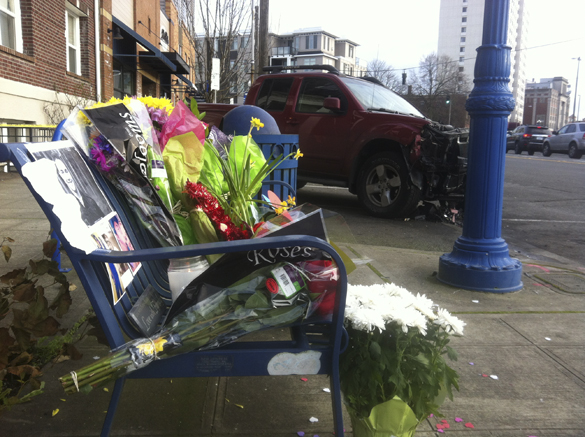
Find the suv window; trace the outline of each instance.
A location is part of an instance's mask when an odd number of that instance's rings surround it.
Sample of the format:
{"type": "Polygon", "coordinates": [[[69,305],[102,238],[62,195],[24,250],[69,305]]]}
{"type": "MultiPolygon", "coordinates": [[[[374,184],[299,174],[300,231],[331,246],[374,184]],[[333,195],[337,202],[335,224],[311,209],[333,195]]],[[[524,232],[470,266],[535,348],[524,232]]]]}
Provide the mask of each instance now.
{"type": "Polygon", "coordinates": [[[569,125],[567,130],[566,133],[574,133],[576,130],[576,125],[569,125]]]}
{"type": "Polygon", "coordinates": [[[326,78],[305,78],[302,83],[299,94],[298,100],[296,106],[296,112],[303,113],[332,113],[332,111],[323,107],[324,99],[328,97],[336,97],[340,99],[340,108],[343,113],[347,108],[347,100],[345,96],[334,82],[326,78]]]}
{"type": "Polygon", "coordinates": [[[288,95],[293,83],[293,78],[285,78],[283,79],[266,79],[262,84],[256,103],[257,106],[267,111],[283,111],[285,107],[288,95]]]}
{"type": "Polygon", "coordinates": [[[562,134],[567,133],[567,131],[569,127],[569,125],[567,125],[563,127],[558,131],[558,134],[562,134]]]}
{"type": "Polygon", "coordinates": [[[581,132],[585,132],[585,124],[579,124],[579,127],[581,132]]]}
{"type": "Polygon", "coordinates": [[[527,133],[537,135],[552,135],[552,133],[550,129],[546,128],[532,127],[528,127],[527,129],[527,133]]]}

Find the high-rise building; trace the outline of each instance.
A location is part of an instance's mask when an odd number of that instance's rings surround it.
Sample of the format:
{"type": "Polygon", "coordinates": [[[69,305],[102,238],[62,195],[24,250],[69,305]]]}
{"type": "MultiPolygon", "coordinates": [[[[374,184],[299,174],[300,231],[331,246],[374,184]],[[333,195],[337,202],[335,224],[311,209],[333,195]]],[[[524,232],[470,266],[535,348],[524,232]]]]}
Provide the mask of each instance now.
{"type": "MultiPolygon", "coordinates": [[[[474,79],[474,68],[477,54],[476,50],[482,43],[485,0],[441,0],[439,24],[438,56],[446,55],[458,62],[460,72],[466,74],[470,81],[474,79]]],[[[510,0],[507,44],[512,47],[511,58],[510,88],[516,101],[516,106],[510,117],[510,123],[521,123],[523,118],[526,75],[526,42],[528,19],[528,14],[525,0],[510,0]]]]}

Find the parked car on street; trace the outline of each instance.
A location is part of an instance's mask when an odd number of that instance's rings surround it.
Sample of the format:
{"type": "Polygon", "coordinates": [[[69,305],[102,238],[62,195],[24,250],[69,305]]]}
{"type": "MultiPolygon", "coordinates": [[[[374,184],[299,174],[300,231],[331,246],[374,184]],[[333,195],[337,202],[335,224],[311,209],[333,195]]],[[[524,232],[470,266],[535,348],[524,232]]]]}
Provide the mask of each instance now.
{"type": "Polygon", "coordinates": [[[535,151],[541,152],[542,150],[544,140],[552,135],[552,131],[548,127],[533,125],[524,125],[516,128],[511,133],[507,135],[506,148],[506,153],[510,150],[514,150],[516,154],[520,154],[524,151],[527,151],[529,155],[533,155],[535,151]]]}
{"type": "Polygon", "coordinates": [[[562,127],[558,132],[553,131],[553,135],[546,139],[543,144],[542,152],[544,156],[549,156],[553,153],[559,153],[568,154],[570,158],[576,159],[580,159],[585,151],[585,122],[579,123],[570,123],[562,127]]]}

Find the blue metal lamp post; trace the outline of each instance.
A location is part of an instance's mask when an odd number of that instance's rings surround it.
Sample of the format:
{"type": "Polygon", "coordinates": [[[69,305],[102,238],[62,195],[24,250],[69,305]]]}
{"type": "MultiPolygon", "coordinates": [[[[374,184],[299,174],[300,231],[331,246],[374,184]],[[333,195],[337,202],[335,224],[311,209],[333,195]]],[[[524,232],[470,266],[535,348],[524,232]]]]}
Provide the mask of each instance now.
{"type": "Polygon", "coordinates": [[[438,279],[443,282],[463,289],[501,293],[516,291],[522,288],[522,263],[510,257],[507,243],[501,237],[505,155],[505,142],[508,118],[515,105],[513,97],[508,86],[510,71],[510,57],[511,47],[506,45],[509,0],[491,0],[485,2],[484,24],[482,46],[477,49],[478,54],[475,67],[474,87],[465,105],[471,120],[470,129],[465,214],[462,235],[454,244],[453,251],[440,257],[438,279]]]}

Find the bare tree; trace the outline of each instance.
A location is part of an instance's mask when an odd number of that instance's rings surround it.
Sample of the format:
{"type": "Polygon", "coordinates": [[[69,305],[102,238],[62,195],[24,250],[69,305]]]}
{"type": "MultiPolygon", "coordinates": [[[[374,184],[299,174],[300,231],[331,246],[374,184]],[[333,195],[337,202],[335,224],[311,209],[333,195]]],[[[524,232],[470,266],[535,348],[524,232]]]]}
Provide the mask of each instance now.
{"type": "Polygon", "coordinates": [[[414,76],[412,86],[412,92],[417,96],[417,100],[422,107],[418,108],[431,119],[436,119],[444,113],[448,98],[450,99],[458,94],[466,94],[468,91],[468,82],[464,73],[460,71],[457,61],[445,55],[439,57],[436,53],[431,53],[423,58],[420,63],[418,71],[414,76]]]}
{"type": "Polygon", "coordinates": [[[399,90],[401,86],[401,82],[392,66],[388,64],[384,61],[379,59],[375,59],[372,61],[368,62],[367,75],[373,77],[377,79],[385,86],[394,91],[399,90]]]}
{"type": "Polygon", "coordinates": [[[232,98],[242,94],[247,90],[250,78],[252,54],[252,8],[249,0],[200,0],[195,8],[193,0],[180,0],[181,6],[180,16],[181,24],[185,30],[184,35],[195,49],[196,65],[196,84],[207,102],[214,101],[214,96],[210,89],[213,58],[220,58],[220,88],[217,92],[216,98],[217,102],[227,102],[232,98]]]}

